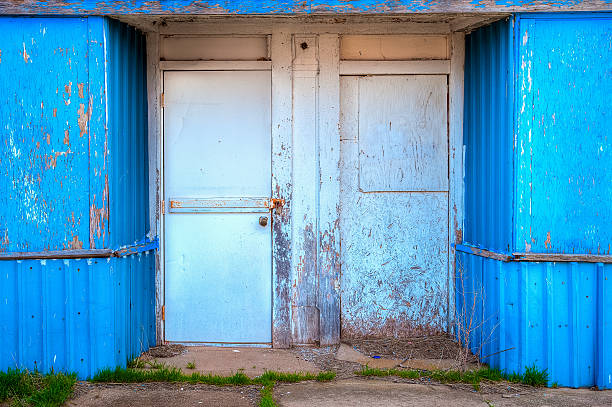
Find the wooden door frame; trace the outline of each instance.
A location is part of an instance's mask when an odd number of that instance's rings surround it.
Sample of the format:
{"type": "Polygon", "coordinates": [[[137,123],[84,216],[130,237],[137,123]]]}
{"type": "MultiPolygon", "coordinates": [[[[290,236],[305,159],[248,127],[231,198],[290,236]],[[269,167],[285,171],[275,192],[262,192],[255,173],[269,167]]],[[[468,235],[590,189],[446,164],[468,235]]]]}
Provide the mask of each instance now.
{"type": "MultiPolygon", "coordinates": [[[[320,194],[326,198],[320,201],[319,235],[324,239],[319,241],[317,257],[319,277],[323,283],[318,296],[332,301],[320,301],[320,345],[340,343],[339,233],[336,229],[337,211],[339,203],[339,180],[336,173],[340,159],[338,127],[339,121],[339,79],[340,73],[339,36],[348,33],[371,34],[443,34],[449,36],[451,48],[449,79],[448,127],[449,145],[449,210],[448,329],[451,333],[454,322],[454,288],[455,242],[461,242],[463,226],[463,82],[465,34],[451,30],[465,28],[442,23],[415,24],[361,23],[352,24],[288,22],[239,23],[228,21],[189,24],[173,22],[167,26],[157,26],[147,34],[147,77],[150,171],[149,176],[150,238],[159,236],[161,248],[163,243],[161,204],[163,200],[163,140],[162,136],[163,120],[161,89],[163,74],[160,52],[161,35],[181,34],[198,35],[270,35],[272,93],[272,196],[284,199],[287,204],[281,211],[274,214],[272,236],[273,264],[272,347],[285,348],[292,346],[291,286],[292,270],[291,228],[292,224],[291,203],[293,185],[292,162],[292,114],[293,55],[292,46],[294,36],[308,33],[317,36],[321,53],[319,57],[319,85],[318,132],[329,136],[320,138],[319,153],[320,194]]],[[[158,344],[163,343],[164,257],[161,249],[156,256],[156,335],[158,344]]]]}

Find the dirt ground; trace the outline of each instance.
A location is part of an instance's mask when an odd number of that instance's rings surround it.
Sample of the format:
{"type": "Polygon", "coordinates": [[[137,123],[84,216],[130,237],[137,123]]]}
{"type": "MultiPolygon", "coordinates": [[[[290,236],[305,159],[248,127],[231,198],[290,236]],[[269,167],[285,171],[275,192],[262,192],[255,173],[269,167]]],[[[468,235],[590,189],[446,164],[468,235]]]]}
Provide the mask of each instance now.
{"type": "Polygon", "coordinates": [[[218,387],[212,386],[169,383],[117,384],[93,384],[85,382],[79,382],[76,386],[73,398],[64,405],[69,406],[101,407],[112,406],[139,407],[149,406],[153,407],[180,406],[218,407],[225,406],[248,407],[255,406],[259,397],[259,389],[253,386],[237,387],[218,387]]]}
{"type": "MultiPolygon", "coordinates": [[[[365,378],[354,374],[364,366],[429,369],[456,368],[460,347],[448,336],[438,336],[405,340],[390,339],[370,340],[356,340],[330,347],[302,347],[290,349],[187,347],[176,345],[157,347],[142,355],[140,359],[149,363],[155,362],[180,368],[187,374],[194,372],[228,375],[241,371],[253,378],[267,370],[286,372],[303,372],[334,371],[337,375],[335,380],[327,383],[307,382],[292,384],[277,384],[274,395],[279,405],[284,406],[456,406],[612,406],[612,391],[598,391],[582,389],[559,389],[537,388],[519,384],[482,382],[478,393],[471,385],[463,384],[444,385],[431,382],[428,378],[404,379],[395,377],[365,378]],[[194,369],[186,368],[189,362],[196,364],[194,369]]],[[[74,398],[66,404],[70,406],[241,406],[256,406],[259,398],[259,386],[233,387],[164,383],[130,384],[95,384],[80,382],[76,386],[74,398]]],[[[472,358],[469,365],[476,368],[476,359],[472,358]]]]}
{"type": "Polygon", "coordinates": [[[591,406],[612,406],[612,391],[596,391],[580,389],[531,389],[512,394],[490,393],[483,391],[478,392],[463,386],[459,387],[437,384],[404,383],[377,379],[359,379],[355,378],[338,380],[330,383],[319,383],[307,382],[289,385],[280,385],[274,390],[279,405],[286,407],[313,407],[334,406],[338,407],[371,406],[401,407],[416,406],[430,407],[447,406],[459,407],[476,406],[523,406],[527,407],[544,406],[574,407],[591,406]]]}

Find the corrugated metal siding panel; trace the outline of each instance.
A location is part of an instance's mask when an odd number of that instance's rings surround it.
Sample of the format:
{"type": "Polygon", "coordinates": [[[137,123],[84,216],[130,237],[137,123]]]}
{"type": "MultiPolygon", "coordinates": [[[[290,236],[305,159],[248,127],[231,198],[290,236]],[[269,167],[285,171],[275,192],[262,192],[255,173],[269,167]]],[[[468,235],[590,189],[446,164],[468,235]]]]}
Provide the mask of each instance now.
{"type": "Polygon", "coordinates": [[[612,242],[612,211],[609,206],[612,201],[611,141],[612,123],[610,116],[612,109],[612,13],[577,14],[554,14],[519,15],[516,33],[518,47],[517,62],[517,147],[516,166],[517,170],[516,235],[515,247],[517,251],[609,254],[612,242]]]}
{"type": "Polygon", "coordinates": [[[597,386],[601,388],[612,388],[612,352],[609,345],[612,340],[612,264],[594,263],[558,263],[502,262],[465,253],[457,252],[456,298],[458,314],[463,319],[472,320],[472,330],[458,330],[458,335],[469,331],[471,350],[484,358],[484,362],[508,372],[522,372],[526,366],[536,365],[550,373],[550,383],[556,382],[560,385],[574,387],[597,386]]]}
{"type": "Polygon", "coordinates": [[[512,20],[504,20],[476,30],[466,37],[464,132],[465,158],[465,217],[464,242],[494,250],[509,251],[512,240],[512,119],[512,51],[512,20]]]}
{"type": "Polygon", "coordinates": [[[91,63],[90,43],[98,39],[89,37],[88,20],[84,18],[19,18],[1,17],[0,22],[0,76],[2,80],[0,84],[0,187],[0,251],[32,251],[88,248],[90,243],[89,198],[91,193],[102,195],[89,180],[90,129],[89,116],[99,114],[100,106],[91,107],[92,94],[88,85],[103,72],[91,63]]]}
{"type": "Polygon", "coordinates": [[[139,354],[155,344],[154,286],[155,258],[153,251],[120,258],[101,259],[4,261],[0,262],[0,336],[0,370],[17,367],[46,372],[51,370],[77,372],[81,380],[90,377],[103,367],[125,366],[127,360],[139,354]]]}
{"type": "Polygon", "coordinates": [[[147,118],[146,79],[146,55],[145,38],[142,33],[127,25],[107,18],[108,76],[109,123],[110,143],[109,154],[112,165],[110,185],[112,222],[111,227],[111,240],[113,247],[129,245],[144,239],[149,230],[147,118]]]}

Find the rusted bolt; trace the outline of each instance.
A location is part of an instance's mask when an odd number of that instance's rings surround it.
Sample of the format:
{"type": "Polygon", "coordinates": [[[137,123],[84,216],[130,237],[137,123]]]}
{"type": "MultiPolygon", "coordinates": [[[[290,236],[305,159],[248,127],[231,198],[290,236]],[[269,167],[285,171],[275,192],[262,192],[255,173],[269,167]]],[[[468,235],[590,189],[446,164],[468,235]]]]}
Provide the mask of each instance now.
{"type": "Polygon", "coordinates": [[[303,50],[307,49],[308,47],[308,43],[306,42],[302,42],[301,45],[300,45],[303,50]]]}
{"type": "Polygon", "coordinates": [[[268,218],[264,216],[263,216],[259,218],[259,224],[264,227],[266,226],[268,222],[268,218]]]}

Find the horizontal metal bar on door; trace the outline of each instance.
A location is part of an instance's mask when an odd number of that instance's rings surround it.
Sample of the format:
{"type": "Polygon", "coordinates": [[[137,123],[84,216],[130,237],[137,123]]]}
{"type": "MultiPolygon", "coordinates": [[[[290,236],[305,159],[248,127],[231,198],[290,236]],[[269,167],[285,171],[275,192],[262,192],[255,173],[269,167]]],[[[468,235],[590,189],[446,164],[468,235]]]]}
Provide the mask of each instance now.
{"type": "Polygon", "coordinates": [[[270,209],[270,199],[266,198],[174,198],[170,200],[170,207],[169,211],[172,213],[191,213],[195,212],[210,213],[267,213],[270,209]]]}

